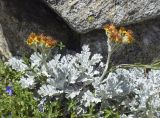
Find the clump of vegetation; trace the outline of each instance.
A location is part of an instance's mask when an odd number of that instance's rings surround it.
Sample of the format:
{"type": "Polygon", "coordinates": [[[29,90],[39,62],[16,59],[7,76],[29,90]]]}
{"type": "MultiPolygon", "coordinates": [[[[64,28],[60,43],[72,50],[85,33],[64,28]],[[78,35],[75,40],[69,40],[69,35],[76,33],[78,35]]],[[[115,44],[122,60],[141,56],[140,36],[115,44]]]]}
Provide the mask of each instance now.
{"type": "Polygon", "coordinates": [[[135,66],[130,66],[126,69],[121,66],[128,66],[126,65],[118,66],[111,70],[109,70],[109,66],[111,54],[121,46],[125,44],[130,44],[134,41],[133,34],[131,31],[124,28],[117,29],[113,24],[104,26],[108,38],[107,42],[108,46],[108,52],[107,63],[105,64],[101,62],[102,56],[99,54],[91,54],[90,50],[88,45],[84,45],[81,52],[74,55],[66,54],[68,55],[63,56],[59,54],[55,55],[53,59],[49,60],[49,56],[52,48],[59,46],[62,48],[62,43],[58,43],[58,41],[50,37],[33,33],[27,38],[27,43],[35,52],[28,58],[17,58],[13,57],[6,62],[6,64],[0,62],[0,116],[5,117],[36,117],[59,118],[63,117],[78,118],[125,118],[130,117],[134,118],[141,117],[148,117],[152,116],[159,117],[160,100],[159,96],[160,80],[160,70],[151,70],[148,75],[144,74],[143,68],[135,66]],[[105,71],[101,72],[102,68],[105,71]]]}

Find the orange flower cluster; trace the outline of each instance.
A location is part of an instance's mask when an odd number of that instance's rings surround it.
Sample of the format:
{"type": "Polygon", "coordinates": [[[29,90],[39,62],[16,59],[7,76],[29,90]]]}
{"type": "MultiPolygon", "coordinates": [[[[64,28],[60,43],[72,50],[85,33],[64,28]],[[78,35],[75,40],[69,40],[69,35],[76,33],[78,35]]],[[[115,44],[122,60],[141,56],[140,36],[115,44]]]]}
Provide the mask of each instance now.
{"type": "Polygon", "coordinates": [[[131,30],[127,30],[123,27],[121,27],[118,31],[116,28],[113,24],[108,24],[110,25],[106,25],[104,26],[104,30],[105,30],[107,35],[109,39],[115,42],[119,43],[123,43],[128,44],[132,43],[134,39],[133,36],[133,32],[131,30]]]}
{"type": "Polygon", "coordinates": [[[57,40],[53,39],[50,37],[44,36],[43,34],[39,35],[34,34],[36,33],[31,33],[28,38],[27,40],[27,44],[31,46],[32,45],[40,45],[44,46],[48,48],[55,47],[57,43],[57,40]]]}

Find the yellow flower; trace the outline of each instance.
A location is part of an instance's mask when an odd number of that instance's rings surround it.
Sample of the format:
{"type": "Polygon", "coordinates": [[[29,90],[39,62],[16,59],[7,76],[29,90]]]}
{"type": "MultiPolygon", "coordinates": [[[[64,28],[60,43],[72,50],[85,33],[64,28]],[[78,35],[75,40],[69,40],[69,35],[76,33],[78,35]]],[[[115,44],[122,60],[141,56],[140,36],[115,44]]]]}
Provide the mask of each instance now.
{"type": "Polygon", "coordinates": [[[120,36],[118,31],[114,25],[112,24],[108,25],[106,25],[104,26],[104,30],[105,30],[107,35],[109,39],[115,42],[120,43],[122,39],[121,40],[121,36],[120,36]]]}
{"type": "Polygon", "coordinates": [[[130,30],[128,30],[125,34],[126,38],[127,36],[128,42],[128,43],[132,43],[134,40],[133,36],[133,32],[130,30]]]}
{"type": "Polygon", "coordinates": [[[127,30],[123,27],[120,27],[119,32],[121,36],[125,35],[126,31],[127,30]]]}
{"type": "Polygon", "coordinates": [[[48,48],[55,47],[57,43],[57,40],[53,39],[54,38],[44,36],[43,34],[39,35],[34,34],[36,33],[31,33],[28,38],[27,40],[27,44],[31,46],[32,45],[40,45],[44,46],[48,48]]]}
{"type": "Polygon", "coordinates": [[[104,26],[104,29],[109,39],[110,40],[117,43],[122,43],[127,44],[132,43],[134,39],[133,36],[133,32],[130,30],[127,31],[124,27],[120,27],[118,31],[115,26],[112,24],[108,24],[104,26]]]}
{"type": "Polygon", "coordinates": [[[50,47],[48,48],[52,47],[55,47],[57,43],[57,40],[54,40],[50,37],[45,37],[46,39],[45,38],[45,43],[46,47],[50,47]]]}
{"type": "Polygon", "coordinates": [[[27,40],[27,44],[30,45],[32,45],[35,41],[34,40],[36,36],[36,34],[35,33],[31,33],[28,38],[27,40]]]}
{"type": "Polygon", "coordinates": [[[117,32],[117,31],[116,27],[112,24],[108,24],[104,26],[104,30],[109,33],[112,33],[117,32]]]}
{"type": "Polygon", "coordinates": [[[133,32],[130,30],[127,31],[125,28],[121,27],[119,31],[119,32],[121,35],[122,39],[122,43],[129,44],[133,42],[134,40],[133,36],[133,32]]]}

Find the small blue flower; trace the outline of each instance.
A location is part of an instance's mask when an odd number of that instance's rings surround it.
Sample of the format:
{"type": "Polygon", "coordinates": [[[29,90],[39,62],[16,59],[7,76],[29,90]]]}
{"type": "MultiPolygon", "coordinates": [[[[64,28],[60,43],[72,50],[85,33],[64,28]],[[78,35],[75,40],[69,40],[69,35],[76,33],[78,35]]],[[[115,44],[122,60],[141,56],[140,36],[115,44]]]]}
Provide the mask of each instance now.
{"type": "Polygon", "coordinates": [[[4,92],[8,93],[8,94],[10,97],[13,93],[12,87],[11,86],[7,86],[6,89],[6,91],[4,92]]]}

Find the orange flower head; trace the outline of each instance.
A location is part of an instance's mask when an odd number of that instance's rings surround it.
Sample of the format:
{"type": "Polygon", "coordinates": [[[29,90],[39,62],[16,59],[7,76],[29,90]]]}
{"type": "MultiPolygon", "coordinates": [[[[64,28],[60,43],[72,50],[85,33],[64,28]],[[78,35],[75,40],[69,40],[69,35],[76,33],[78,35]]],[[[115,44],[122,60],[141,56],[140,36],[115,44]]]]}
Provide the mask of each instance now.
{"type": "Polygon", "coordinates": [[[122,36],[126,33],[126,29],[124,27],[120,27],[119,32],[121,36],[122,34],[122,36]]]}
{"type": "Polygon", "coordinates": [[[104,26],[104,30],[109,33],[110,33],[113,32],[111,33],[116,32],[116,27],[112,24],[108,24],[104,26]]]}
{"type": "Polygon", "coordinates": [[[121,41],[121,36],[120,36],[118,31],[114,25],[112,24],[108,25],[106,25],[104,26],[104,30],[105,30],[107,35],[109,39],[115,42],[120,43],[121,41]]]}
{"type": "Polygon", "coordinates": [[[128,38],[128,42],[131,43],[132,43],[134,39],[133,36],[133,32],[131,30],[127,30],[129,31],[126,33],[126,35],[128,38]]]}
{"type": "Polygon", "coordinates": [[[27,44],[30,45],[32,45],[34,42],[34,38],[35,40],[36,34],[35,33],[31,33],[28,38],[27,40],[27,44]]]}
{"type": "Polygon", "coordinates": [[[127,31],[124,27],[120,27],[118,31],[115,26],[112,24],[108,24],[104,26],[104,30],[105,30],[107,37],[108,35],[109,40],[110,40],[117,43],[123,43],[127,44],[132,43],[134,39],[133,36],[133,32],[130,30],[127,31]]]}
{"type": "Polygon", "coordinates": [[[57,40],[50,38],[52,37],[47,37],[42,34],[38,35],[34,34],[36,33],[31,33],[28,38],[27,40],[27,44],[31,46],[32,45],[41,45],[46,47],[47,48],[55,47],[57,43],[57,40]]]}
{"type": "Polygon", "coordinates": [[[55,40],[50,37],[45,37],[47,38],[46,43],[46,47],[51,48],[51,47],[55,47],[57,43],[57,40],[55,40]]]}
{"type": "Polygon", "coordinates": [[[124,30],[122,35],[123,39],[122,42],[125,43],[129,44],[133,42],[134,40],[133,36],[133,32],[130,30],[127,31],[126,29],[125,32],[124,30]]]}

